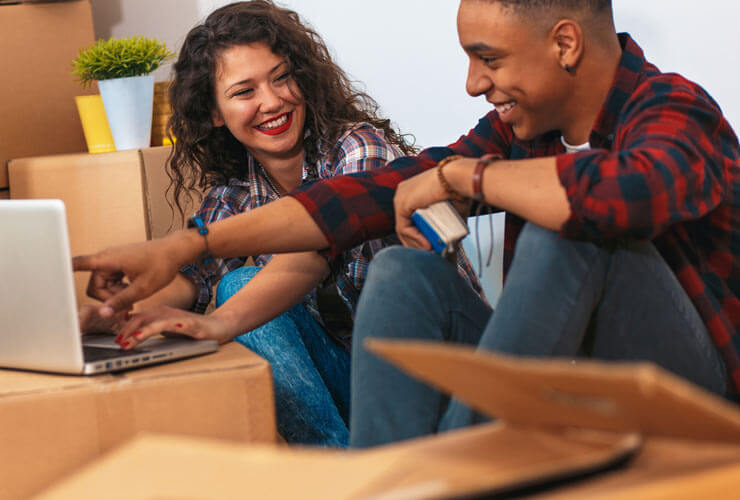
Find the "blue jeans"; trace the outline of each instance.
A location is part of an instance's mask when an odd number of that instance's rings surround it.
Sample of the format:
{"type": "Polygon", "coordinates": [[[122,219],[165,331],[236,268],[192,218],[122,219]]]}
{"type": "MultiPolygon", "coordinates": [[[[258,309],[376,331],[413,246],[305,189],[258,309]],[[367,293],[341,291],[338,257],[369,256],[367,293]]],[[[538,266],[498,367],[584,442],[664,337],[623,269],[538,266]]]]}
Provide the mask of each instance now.
{"type": "MultiPolygon", "coordinates": [[[[350,357],[348,352],[332,340],[301,303],[290,310],[258,328],[239,336],[234,339],[267,360],[271,365],[274,382],[277,428],[287,442],[325,446],[346,447],[349,439],[348,423],[349,413],[349,387],[350,357]]],[[[245,266],[229,273],[221,279],[217,291],[217,305],[221,305],[253,278],[260,268],[245,266]]]]}
{"type": "Polygon", "coordinates": [[[701,319],[678,280],[651,243],[631,241],[611,248],[561,238],[558,234],[528,223],[523,230],[495,314],[467,285],[448,262],[431,253],[400,247],[389,247],[374,258],[358,306],[353,335],[352,378],[351,447],[367,447],[483,422],[485,418],[462,404],[409,377],[362,348],[365,338],[424,339],[462,343],[514,355],[567,357],[583,355],[606,360],[649,360],[717,394],[724,395],[729,381],[724,364],[701,319]]]}

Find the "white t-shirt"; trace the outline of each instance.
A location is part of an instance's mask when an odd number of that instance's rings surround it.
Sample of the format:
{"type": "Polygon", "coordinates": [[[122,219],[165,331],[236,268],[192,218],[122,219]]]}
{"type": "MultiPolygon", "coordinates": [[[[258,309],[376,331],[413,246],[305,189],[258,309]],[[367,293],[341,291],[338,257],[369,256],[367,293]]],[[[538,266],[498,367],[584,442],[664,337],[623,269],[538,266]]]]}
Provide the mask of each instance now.
{"type": "Polygon", "coordinates": [[[566,153],[573,153],[582,151],[586,151],[591,149],[589,141],[580,145],[572,145],[567,142],[561,134],[561,142],[566,149],[566,153]]]}

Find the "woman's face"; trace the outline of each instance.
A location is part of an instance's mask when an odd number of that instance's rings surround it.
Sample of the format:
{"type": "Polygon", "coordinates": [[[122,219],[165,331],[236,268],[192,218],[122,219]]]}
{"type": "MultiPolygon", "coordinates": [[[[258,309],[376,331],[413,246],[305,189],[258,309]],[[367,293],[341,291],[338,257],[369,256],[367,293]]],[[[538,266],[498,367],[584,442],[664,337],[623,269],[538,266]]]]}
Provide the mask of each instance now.
{"type": "Polygon", "coordinates": [[[215,95],[216,107],[212,117],[214,126],[224,126],[263,164],[271,159],[288,158],[301,154],[305,112],[305,102],[293,78],[291,69],[284,58],[273,53],[269,47],[261,42],[227,48],[220,55],[215,82],[215,95]]]}

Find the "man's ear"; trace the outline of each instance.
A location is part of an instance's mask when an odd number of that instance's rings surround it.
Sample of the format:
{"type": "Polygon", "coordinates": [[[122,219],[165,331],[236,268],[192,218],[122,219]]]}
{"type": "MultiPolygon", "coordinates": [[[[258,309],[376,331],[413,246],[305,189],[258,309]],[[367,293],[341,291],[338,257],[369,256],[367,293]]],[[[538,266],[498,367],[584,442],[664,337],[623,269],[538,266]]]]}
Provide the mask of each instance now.
{"type": "Polygon", "coordinates": [[[219,110],[218,109],[214,109],[211,114],[212,116],[212,123],[214,127],[221,127],[225,125],[225,122],[219,110]]]}
{"type": "Polygon", "coordinates": [[[562,67],[570,72],[575,72],[582,57],[584,44],[583,32],[580,26],[576,21],[568,19],[561,19],[553,28],[551,34],[553,42],[553,46],[560,65],[562,67]]]}

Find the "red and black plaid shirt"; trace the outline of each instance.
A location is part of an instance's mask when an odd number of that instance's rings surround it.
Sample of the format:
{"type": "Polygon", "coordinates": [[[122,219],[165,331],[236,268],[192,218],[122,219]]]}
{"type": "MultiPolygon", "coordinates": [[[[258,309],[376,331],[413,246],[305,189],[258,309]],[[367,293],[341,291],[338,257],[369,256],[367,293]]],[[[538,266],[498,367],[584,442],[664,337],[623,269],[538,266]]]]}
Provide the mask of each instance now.
{"type": "MultiPolygon", "coordinates": [[[[558,173],[570,201],[571,215],[560,231],[565,238],[602,241],[624,238],[651,240],[675,274],[704,321],[723,358],[736,388],[740,387],[740,161],[738,140],[716,103],[701,87],[676,74],[664,74],[645,59],[641,49],[628,35],[621,34],[623,52],[612,88],[591,133],[590,150],[566,155],[557,130],[527,142],[516,139],[510,126],[500,121],[495,110],[484,117],[473,130],[448,147],[427,149],[417,156],[397,159],[384,168],[309,185],[292,194],[311,214],[330,242],[329,254],[337,254],[361,241],[384,235],[394,230],[393,197],[397,183],[434,166],[443,158],[456,153],[471,158],[494,152],[510,159],[556,156],[558,173]]],[[[508,213],[506,223],[504,270],[510,265],[515,243],[524,221],[508,213]]]]}

